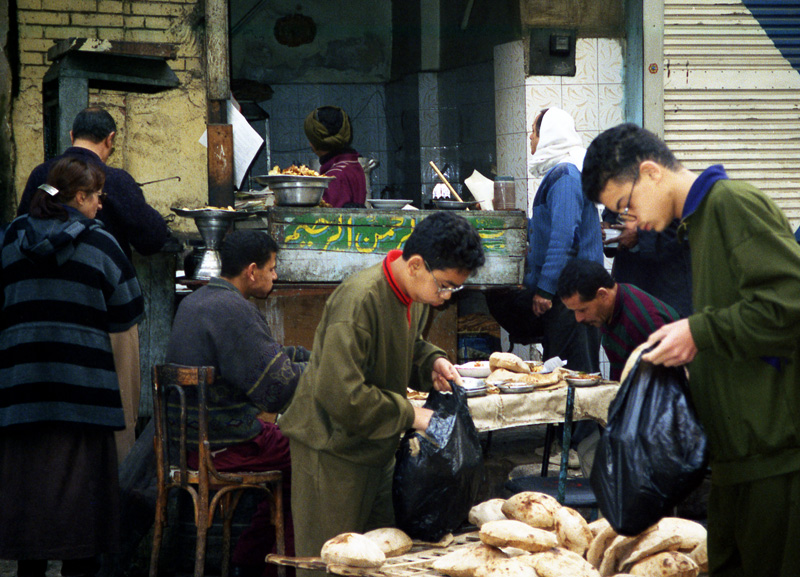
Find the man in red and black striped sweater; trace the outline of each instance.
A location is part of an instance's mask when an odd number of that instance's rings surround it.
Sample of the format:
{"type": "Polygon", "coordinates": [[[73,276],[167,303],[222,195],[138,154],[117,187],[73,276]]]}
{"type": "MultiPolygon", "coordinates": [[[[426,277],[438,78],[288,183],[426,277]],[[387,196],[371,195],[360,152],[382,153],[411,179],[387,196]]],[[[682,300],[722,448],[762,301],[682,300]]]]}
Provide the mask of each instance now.
{"type": "Polygon", "coordinates": [[[574,259],[564,267],[558,281],[558,295],[566,307],[573,311],[578,322],[600,328],[602,345],[610,362],[610,379],[619,381],[627,358],[636,347],[647,341],[649,335],[662,326],[679,319],[680,315],[669,305],[633,285],[615,282],[603,266],[593,261],[574,259]]]}

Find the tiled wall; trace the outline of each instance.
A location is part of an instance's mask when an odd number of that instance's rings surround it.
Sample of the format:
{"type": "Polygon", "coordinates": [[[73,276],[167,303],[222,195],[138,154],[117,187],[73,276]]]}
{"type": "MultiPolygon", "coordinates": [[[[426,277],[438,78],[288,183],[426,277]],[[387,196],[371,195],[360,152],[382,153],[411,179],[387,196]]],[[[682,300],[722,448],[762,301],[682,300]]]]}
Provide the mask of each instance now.
{"type": "Polygon", "coordinates": [[[495,47],[494,65],[496,85],[495,100],[497,131],[498,171],[517,178],[517,208],[529,210],[540,180],[528,176],[527,167],[530,128],[540,110],[551,106],[562,108],[574,117],[577,131],[582,135],[585,147],[600,132],[624,121],[623,40],[602,38],[579,38],[576,44],[576,73],[575,77],[557,76],[527,76],[522,40],[495,47]]]}
{"type": "MultiPolygon", "coordinates": [[[[354,131],[353,147],[364,156],[376,158],[380,163],[370,179],[373,197],[408,198],[426,203],[438,178],[429,164],[432,159],[442,171],[449,165],[446,174],[458,191],[462,192],[462,181],[477,169],[488,177],[495,160],[495,136],[493,64],[483,63],[439,73],[420,73],[389,84],[298,84],[273,86],[274,94],[270,100],[259,103],[270,115],[271,164],[283,167],[296,163],[310,164],[315,160],[303,131],[303,120],[314,107],[330,104],[340,106],[350,115],[354,131]],[[389,185],[391,190],[381,193],[389,185]]],[[[254,161],[250,174],[262,174],[269,170],[263,152],[254,161]]]]}
{"type": "MultiPolygon", "coordinates": [[[[362,156],[374,158],[381,163],[372,175],[371,186],[375,197],[388,182],[389,147],[387,143],[387,113],[385,88],[383,84],[290,84],[272,86],[274,91],[272,99],[258,103],[269,115],[271,150],[271,164],[285,167],[294,164],[312,164],[317,157],[311,150],[303,129],[305,117],[316,107],[327,105],[341,106],[350,116],[354,134],[353,146],[362,156]]],[[[256,159],[251,170],[252,174],[265,174],[261,170],[267,169],[265,154],[261,153],[256,159]]]]}

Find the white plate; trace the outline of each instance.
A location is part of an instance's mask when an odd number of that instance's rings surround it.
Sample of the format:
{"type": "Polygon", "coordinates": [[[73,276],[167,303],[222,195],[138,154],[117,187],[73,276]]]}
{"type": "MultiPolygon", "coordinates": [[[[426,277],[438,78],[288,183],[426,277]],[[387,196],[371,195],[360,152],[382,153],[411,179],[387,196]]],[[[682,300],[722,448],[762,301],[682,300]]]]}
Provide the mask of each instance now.
{"type": "Polygon", "coordinates": [[[401,209],[408,204],[412,203],[414,201],[407,199],[368,199],[367,202],[370,203],[373,208],[378,209],[401,209]]]}
{"type": "Polygon", "coordinates": [[[462,377],[486,378],[491,372],[488,359],[487,361],[474,361],[455,366],[456,369],[462,377]]]}

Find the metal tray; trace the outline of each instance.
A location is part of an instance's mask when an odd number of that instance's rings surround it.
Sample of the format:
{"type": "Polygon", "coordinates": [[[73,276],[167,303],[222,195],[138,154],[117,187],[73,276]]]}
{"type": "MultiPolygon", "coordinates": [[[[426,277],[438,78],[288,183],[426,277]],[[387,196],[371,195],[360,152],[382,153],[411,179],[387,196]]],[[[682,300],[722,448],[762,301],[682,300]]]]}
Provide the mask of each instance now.
{"type": "Polygon", "coordinates": [[[272,175],[261,175],[251,177],[259,184],[271,186],[277,184],[293,183],[307,185],[322,185],[326,186],[335,178],[326,176],[313,176],[291,175],[276,174],[272,175]]]}
{"type": "Polygon", "coordinates": [[[581,387],[598,385],[602,380],[600,376],[594,376],[586,378],[580,377],[566,376],[565,379],[567,383],[577,387],[581,387]]]}
{"type": "Polygon", "coordinates": [[[412,203],[414,201],[407,199],[367,199],[367,202],[375,209],[379,209],[383,210],[390,209],[401,209],[405,206],[412,203]]]}
{"type": "Polygon", "coordinates": [[[253,213],[242,213],[235,210],[225,210],[217,208],[208,208],[190,209],[171,207],[172,211],[179,216],[191,218],[201,217],[210,218],[214,217],[216,218],[241,219],[250,217],[253,213]]]}

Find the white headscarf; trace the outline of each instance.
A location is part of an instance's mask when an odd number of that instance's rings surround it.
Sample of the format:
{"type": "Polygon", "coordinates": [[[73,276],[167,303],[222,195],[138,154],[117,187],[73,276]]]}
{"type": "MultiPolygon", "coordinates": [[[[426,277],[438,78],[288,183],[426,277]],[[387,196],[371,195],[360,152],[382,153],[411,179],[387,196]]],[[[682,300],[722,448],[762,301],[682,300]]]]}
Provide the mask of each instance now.
{"type": "Polygon", "coordinates": [[[543,175],[554,166],[563,162],[568,162],[575,165],[581,171],[586,150],[582,145],[582,139],[575,129],[574,119],[566,112],[557,108],[549,108],[543,117],[539,133],[539,141],[535,153],[528,162],[529,172],[534,176],[538,177],[543,175]]]}

